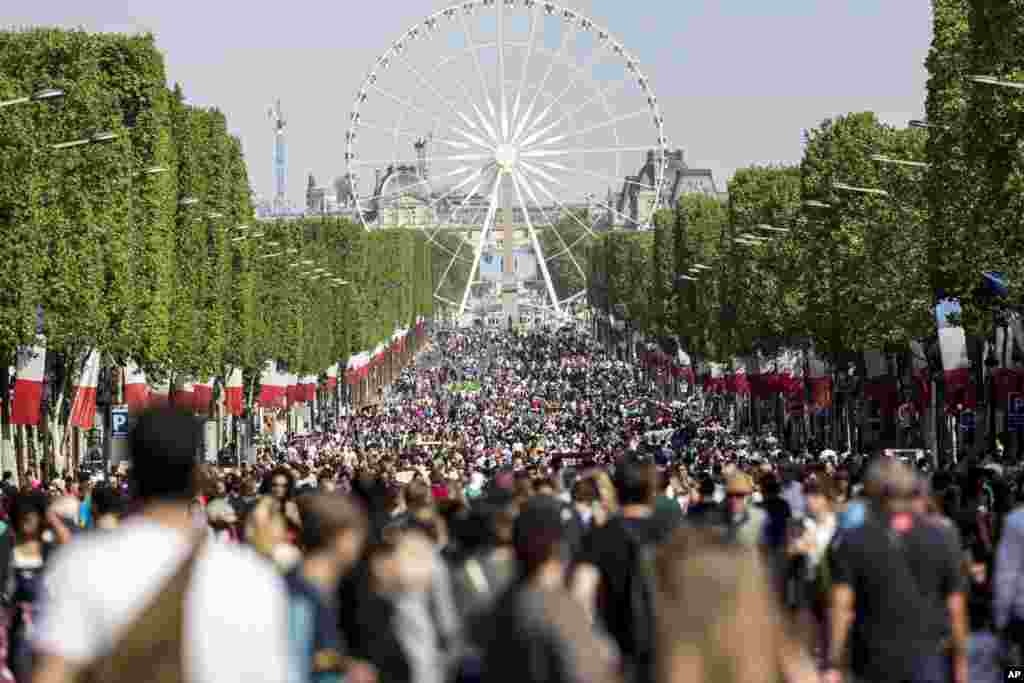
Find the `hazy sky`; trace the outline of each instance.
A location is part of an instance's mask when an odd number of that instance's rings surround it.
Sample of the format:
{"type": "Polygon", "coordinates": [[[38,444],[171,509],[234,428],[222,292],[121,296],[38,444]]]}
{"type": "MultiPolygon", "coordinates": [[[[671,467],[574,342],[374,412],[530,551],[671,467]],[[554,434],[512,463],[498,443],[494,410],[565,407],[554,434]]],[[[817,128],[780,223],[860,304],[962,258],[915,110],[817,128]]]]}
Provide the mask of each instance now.
{"type": "MultiPolygon", "coordinates": [[[[930,39],[930,2],[924,0],[567,0],[561,3],[577,9],[608,28],[639,59],[658,96],[671,145],[684,148],[690,166],[710,167],[721,183],[737,168],[754,163],[795,162],[801,157],[802,131],[833,115],[873,109],[887,122],[901,125],[923,113],[925,73],[923,65],[930,39]]],[[[280,97],[289,123],[289,198],[300,203],[309,171],[323,184],[344,171],[344,140],[353,96],[375,59],[412,25],[449,3],[439,0],[244,2],[227,0],[4,0],[0,18],[9,25],[55,24],[107,31],[153,31],[165,55],[170,82],[181,82],[192,104],[217,106],[225,112],[233,132],[242,138],[255,191],[268,197],[272,192],[272,136],[266,106],[280,97]]]]}

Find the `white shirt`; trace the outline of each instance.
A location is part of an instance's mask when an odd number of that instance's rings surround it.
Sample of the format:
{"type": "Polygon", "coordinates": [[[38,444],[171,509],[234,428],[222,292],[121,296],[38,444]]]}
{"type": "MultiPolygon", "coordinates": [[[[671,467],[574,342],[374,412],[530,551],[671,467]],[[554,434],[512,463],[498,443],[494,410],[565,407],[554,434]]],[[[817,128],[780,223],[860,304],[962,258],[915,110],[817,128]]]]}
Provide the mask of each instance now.
{"type": "MultiPolygon", "coordinates": [[[[83,664],[110,650],[117,635],[146,607],[188,554],[188,540],[183,533],[148,521],[134,520],[115,530],[86,534],[57,552],[44,580],[47,592],[34,645],[42,653],[60,656],[72,663],[83,664]]],[[[211,542],[197,559],[185,606],[185,669],[190,683],[277,683],[288,681],[294,670],[288,657],[287,596],[282,577],[250,550],[211,542]]]]}

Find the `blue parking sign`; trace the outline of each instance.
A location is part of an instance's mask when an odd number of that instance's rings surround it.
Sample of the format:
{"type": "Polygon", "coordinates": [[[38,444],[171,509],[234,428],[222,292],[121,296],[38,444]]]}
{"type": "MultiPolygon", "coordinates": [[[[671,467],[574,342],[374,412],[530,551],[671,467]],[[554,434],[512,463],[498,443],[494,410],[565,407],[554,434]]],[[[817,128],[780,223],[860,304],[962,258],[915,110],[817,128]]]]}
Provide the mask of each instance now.
{"type": "Polygon", "coordinates": [[[123,405],[111,406],[112,425],[111,430],[111,437],[115,439],[123,439],[127,438],[130,430],[130,419],[127,405],[123,405]]]}
{"type": "Polygon", "coordinates": [[[1024,394],[1018,393],[1011,393],[1008,395],[1007,414],[1007,426],[1011,429],[1024,429],[1024,394]]]}

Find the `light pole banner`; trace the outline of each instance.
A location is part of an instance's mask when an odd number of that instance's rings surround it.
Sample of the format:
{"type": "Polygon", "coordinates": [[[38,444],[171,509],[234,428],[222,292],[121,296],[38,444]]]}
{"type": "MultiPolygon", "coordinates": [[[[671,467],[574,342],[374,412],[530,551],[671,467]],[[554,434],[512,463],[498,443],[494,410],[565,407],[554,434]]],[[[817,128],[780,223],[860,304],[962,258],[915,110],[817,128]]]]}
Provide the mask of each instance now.
{"type": "Polygon", "coordinates": [[[228,413],[234,416],[241,416],[243,413],[244,400],[243,399],[243,376],[241,368],[234,368],[228,376],[225,388],[225,403],[228,413]]]}
{"type": "Polygon", "coordinates": [[[145,410],[149,401],[149,388],[147,384],[145,373],[138,366],[130,362],[126,369],[125,376],[125,400],[129,411],[136,414],[145,410]]]}
{"type": "Polygon", "coordinates": [[[70,423],[74,426],[84,429],[93,429],[96,410],[96,399],[101,357],[99,351],[93,349],[87,356],[78,377],[76,382],[75,397],[71,408],[70,423]]]}
{"type": "Polygon", "coordinates": [[[37,345],[20,348],[18,352],[13,404],[9,422],[13,425],[38,425],[41,418],[41,404],[45,375],[46,355],[45,338],[40,335],[37,340],[37,345]]]}
{"type": "Polygon", "coordinates": [[[959,301],[952,299],[944,299],[938,303],[935,310],[939,345],[947,396],[954,399],[948,402],[951,404],[964,403],[964,398],[957,399],[958,394],[965,394],[970,382],[968,357],[965,332],[959,321],[962,310],[959,301]]]}

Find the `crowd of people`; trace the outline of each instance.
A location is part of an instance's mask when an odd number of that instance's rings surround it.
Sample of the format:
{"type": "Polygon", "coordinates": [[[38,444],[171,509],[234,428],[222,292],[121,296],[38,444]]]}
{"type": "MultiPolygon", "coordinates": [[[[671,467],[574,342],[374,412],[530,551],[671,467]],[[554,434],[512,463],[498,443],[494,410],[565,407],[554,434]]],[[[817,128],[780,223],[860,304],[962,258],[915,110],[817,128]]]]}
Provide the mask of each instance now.
{"type": "Polygon", "coordinates": [[[1024,510],[1015,513],[1018,485],[1006,464],[976,458],[932,472],[895,459],[784,452],[770,435],[743,435],[691,402],[665,403],[631,364],[610,358],[584,331],[570,327],[529,333],[440,329],[377,404],[236,467],[195,463],[195,421],[167,410],[142,415],[131,432],[131,466],[110,472],[104,481],[3,482],[5,520],[0,528],[0,575],[7,607],[7,680],[61,683],[76,681],[441,683],[467,681],[654,683],[668,681],[759,682],[855,681],[924,683],[1002,680],[1002,666],[1018,660],[1024,636],[1024,510]]]}

